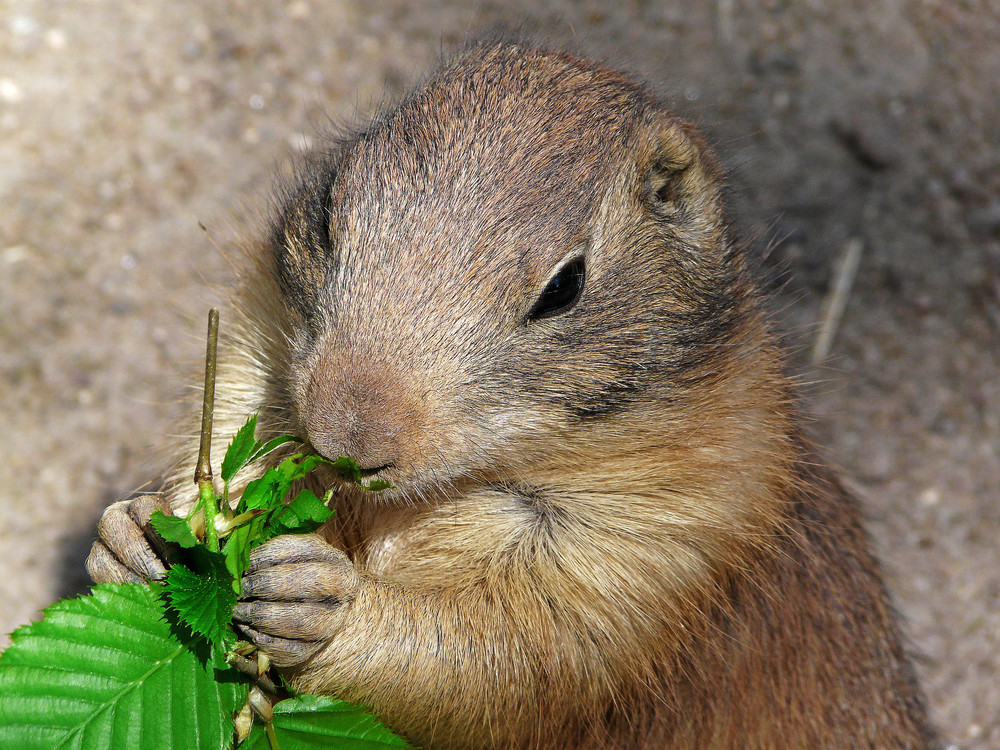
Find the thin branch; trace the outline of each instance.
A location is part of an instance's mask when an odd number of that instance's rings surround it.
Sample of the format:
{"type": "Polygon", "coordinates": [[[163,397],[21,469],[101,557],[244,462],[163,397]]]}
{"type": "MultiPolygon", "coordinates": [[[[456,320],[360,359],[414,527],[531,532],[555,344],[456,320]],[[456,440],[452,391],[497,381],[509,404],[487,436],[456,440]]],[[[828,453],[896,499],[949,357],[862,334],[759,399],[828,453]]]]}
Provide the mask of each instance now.
{"type": "Polygon", "coordinates": [[[218,514],[218,505],[215,493],[210,458],[214,405],[219,317],[218,310],[213,308],[209,311],[205,375],[205,380],[199,457],[195,473],[195,481],[198,486],[200,503],[205,512],[205,541],[209,549],[214,552],[219,551],[218,534],[215,524],[215,518],[218,514]]]}
{"type": "Polygon", "coordinates": [[[814,365],[825,359],[830,351],[833,340],[841,321],[862,254],[863,245],[860,239],[852,238],[847,243],[839,260],[836,278],[825,300],[821,326],[812,351],[810,362],[814,365]]]}
{"type": "Polygon", "coordinates": [[[209,312],[203,405],[201,429],[201,438],[198,461],[195,473],[195,482],[200,485],[204,480],[212,481],[212,476],[210,458],[214,405],[216,370],[216,358],[219,323],[219,317],[218,310],[213,308],[209,312]]]}

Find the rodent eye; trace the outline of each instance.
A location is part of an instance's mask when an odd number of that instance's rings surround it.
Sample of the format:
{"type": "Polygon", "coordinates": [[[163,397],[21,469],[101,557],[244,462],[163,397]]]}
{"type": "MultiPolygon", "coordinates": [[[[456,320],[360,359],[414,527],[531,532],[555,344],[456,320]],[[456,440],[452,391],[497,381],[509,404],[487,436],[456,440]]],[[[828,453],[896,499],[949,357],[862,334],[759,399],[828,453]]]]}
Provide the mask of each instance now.
{"type": "Polygon", "coordinates": [[[577,256],[564,264],[552,277],[527,316],[527,322],[530,322],[557,315],[567,311],[577,302],[583,290],[586,273],[585,260],[583,256],[577,256]]]}

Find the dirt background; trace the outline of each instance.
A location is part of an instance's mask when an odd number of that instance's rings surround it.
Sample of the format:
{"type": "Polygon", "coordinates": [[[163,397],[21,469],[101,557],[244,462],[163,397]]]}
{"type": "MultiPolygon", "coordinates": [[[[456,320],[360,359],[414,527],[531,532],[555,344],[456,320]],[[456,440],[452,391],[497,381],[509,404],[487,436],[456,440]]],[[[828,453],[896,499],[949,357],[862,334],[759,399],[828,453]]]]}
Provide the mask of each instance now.
{"type": "Polygon", "coordinates": [[[44,2],[0,1],[0,416],[0,632],[35,618],[38,608],[85,585],[82,565],[101,507],[155,478],[159,465],[149,444],[177,417],[177,394],[202,350],[203,316],[230,274],[218,251],[262,202],[274,174],[332,121],[349,122],[400,91],[470,32],[501,21],[616,62],[649,80],[709,132],[730,173],[741,230],[766,260],[817,435],[867,506],[871,529],[918,658],[918,669],[946,746],[1000,748],[1000,177],[1000,6],[988,0],[741,2],[570,2],[250,2],[159,0],[140,3],[44,2]],[[819,368],[806,364],[838,258],[854,238],[863,244],[861,264],[830,356],[819,368]]]}

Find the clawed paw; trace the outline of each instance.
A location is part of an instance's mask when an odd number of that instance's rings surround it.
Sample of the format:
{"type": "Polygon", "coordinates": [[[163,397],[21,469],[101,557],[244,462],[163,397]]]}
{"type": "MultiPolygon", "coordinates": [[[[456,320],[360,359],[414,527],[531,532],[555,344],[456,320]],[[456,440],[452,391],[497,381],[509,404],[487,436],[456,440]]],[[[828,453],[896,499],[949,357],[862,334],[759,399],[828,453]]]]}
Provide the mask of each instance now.
{"type": "Polygon", "coordinates": [[[320,650],[339,628],[360,584],[360,579],[353,564],[345,554],[315,535],[288,535],[274,538],[251,553],[249,566],[242,580],[242,594],[233,614],[237,629],[266,653],[278,667],[293,667],[307,660],[320,650]]]}
{"type": "Polygon", "coordinates": [[[117,502],[106,509],[98,525],[99,540],[94,544],[86,563],[88,572],[96,583],[138,583],[163,579],[172,557],[171,551],[151,526],[149,520],[154,511],[160,510],[169,515],[169,506],[160,496],[145,495],[134,499],[117,502]]]}

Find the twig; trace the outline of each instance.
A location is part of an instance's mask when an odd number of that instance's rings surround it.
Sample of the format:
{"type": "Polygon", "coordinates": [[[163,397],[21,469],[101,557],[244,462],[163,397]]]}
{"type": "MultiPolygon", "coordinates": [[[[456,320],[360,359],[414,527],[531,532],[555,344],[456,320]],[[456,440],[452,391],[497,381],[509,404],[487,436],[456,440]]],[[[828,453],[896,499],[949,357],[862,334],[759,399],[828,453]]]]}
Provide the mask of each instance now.
{"type": "Polygon", "coordinates": [[[838,262],[837,274],[832,287],[825,300],[821,326],[811,354],[810,363],[814,365],[825,359],[829,353],[833,340],[840,323],[856,273],[863,249],[861,239],[851,238],[847,243],[838,262]]]}
{"type": "Polygon", "coordinates": [[[215,524],[215,518],[218,514],[218,505],[215,494],[210,458],[216,373],[216,358],[219,322],[218,309],[211,309],[209,313],[205,374],[205,380],[199,457],[195,473],[195,481],[198,486],[200,503],[205,513],[205,541],[209,549],[214,552],[219,552],[218,534],[215,524]]]}

